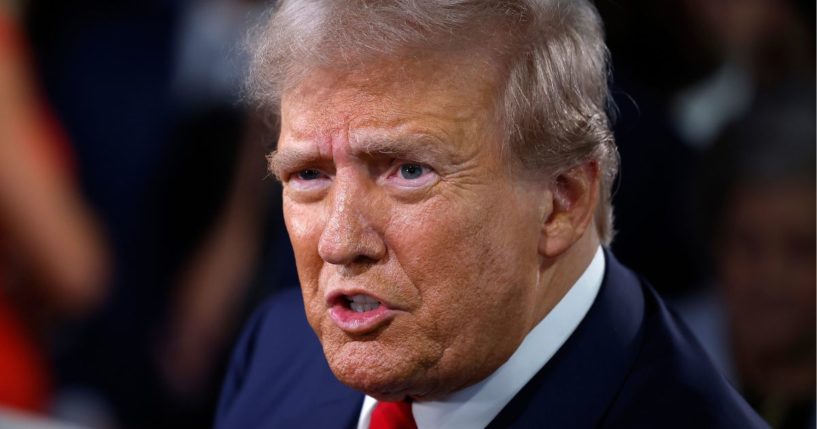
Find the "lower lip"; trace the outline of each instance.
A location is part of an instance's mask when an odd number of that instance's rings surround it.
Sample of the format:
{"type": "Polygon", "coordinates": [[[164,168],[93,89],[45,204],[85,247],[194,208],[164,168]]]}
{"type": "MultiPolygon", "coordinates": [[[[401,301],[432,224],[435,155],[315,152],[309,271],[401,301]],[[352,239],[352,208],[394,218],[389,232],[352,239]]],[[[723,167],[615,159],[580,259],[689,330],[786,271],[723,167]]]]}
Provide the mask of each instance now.
{"type": "Polygon", "coordinates": [[[364,312],[356,312],[345,306],[340,304],[336,304],[330,308],[329,314],[334,323],[341,329],[346,332],[352,334],[363,334],[371,332],[378,328],[394,317],[395,312],[381,305],[375,309],[364,312]]]}

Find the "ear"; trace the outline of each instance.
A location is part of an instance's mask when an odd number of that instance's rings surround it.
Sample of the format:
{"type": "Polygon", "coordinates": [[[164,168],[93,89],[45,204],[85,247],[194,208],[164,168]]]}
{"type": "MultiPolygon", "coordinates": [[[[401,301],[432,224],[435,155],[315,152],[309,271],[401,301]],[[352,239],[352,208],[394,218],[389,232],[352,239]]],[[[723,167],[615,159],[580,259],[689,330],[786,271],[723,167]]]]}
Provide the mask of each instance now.
{"type": "Polygon", "coordinates": [[[546,257],[554,257],[563,253],[582,237],[593,222],[599,197],[599,171],[598,162],[590,161],[574,167],[556,176],[550,185],[551,211],[546,213],[543,221],[539,244],[539,254],[546,257]]]}

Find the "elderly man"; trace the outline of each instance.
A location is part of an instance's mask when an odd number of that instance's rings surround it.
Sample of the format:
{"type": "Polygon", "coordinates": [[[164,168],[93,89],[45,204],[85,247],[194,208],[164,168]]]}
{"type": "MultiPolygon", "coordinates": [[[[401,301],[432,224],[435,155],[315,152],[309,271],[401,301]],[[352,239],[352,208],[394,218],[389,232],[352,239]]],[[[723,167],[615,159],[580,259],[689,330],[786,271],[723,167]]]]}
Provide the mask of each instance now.
{"type": "Polygon", "coordinates": [[[224,387],[216,424],[221,428],[300,427],[304,428],[657,427],[761,427],[765,426],[715,370],[654,292],[601,248],[611,239],[610,189],[618,161],[607,119],[606,53],[599,17],[585,0],[452,1],[282,0],[259,36],[251,80],[254,99],[280,116],[280,137],[269,168],[283,182],[284,215],[296,258],[302,293],[273,297],[256,313],[239,344],[224,387]]]}

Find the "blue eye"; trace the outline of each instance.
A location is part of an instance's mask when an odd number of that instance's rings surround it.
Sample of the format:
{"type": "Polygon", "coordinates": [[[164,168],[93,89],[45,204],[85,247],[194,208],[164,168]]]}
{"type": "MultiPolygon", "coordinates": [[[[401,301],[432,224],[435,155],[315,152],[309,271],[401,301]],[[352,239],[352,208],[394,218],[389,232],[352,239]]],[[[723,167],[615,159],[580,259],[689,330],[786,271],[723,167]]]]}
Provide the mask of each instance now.
{"type": "Polygon", "coordinates": [[[305,181],[314,180],[319,178],[323,175],[319,170],[313,169],[309,169],[303,170],[297,173],[298,178],[305,181]]]}
{"type": "Polygon", "coordinates": [[[424,171],[424,167],[420,165],[416,164],[404,164],[400,166],[400,173],[401,177],[407,180],[411,180],[419,178],[423,176],[424,171]]]}

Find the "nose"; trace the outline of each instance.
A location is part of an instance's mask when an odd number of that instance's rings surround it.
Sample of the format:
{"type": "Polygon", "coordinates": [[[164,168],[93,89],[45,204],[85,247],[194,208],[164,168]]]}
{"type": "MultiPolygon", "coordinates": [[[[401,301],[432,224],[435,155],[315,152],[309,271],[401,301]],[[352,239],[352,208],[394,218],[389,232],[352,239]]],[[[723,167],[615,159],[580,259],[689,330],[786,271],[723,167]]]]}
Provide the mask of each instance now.
{"type": "Polygon", "coordinates": [[[353,179],[342,180],[337,177],[329,198],[330,214],[319,239],[318,248],[318,253],[323,260],[330,264],[347,266],[357,263],[373,263],[386,256],[386,246],[381,235],[373,225],[372,220],[376,215],[376,210],[371,203],[364,184],[358,183],[353,179]]]}

